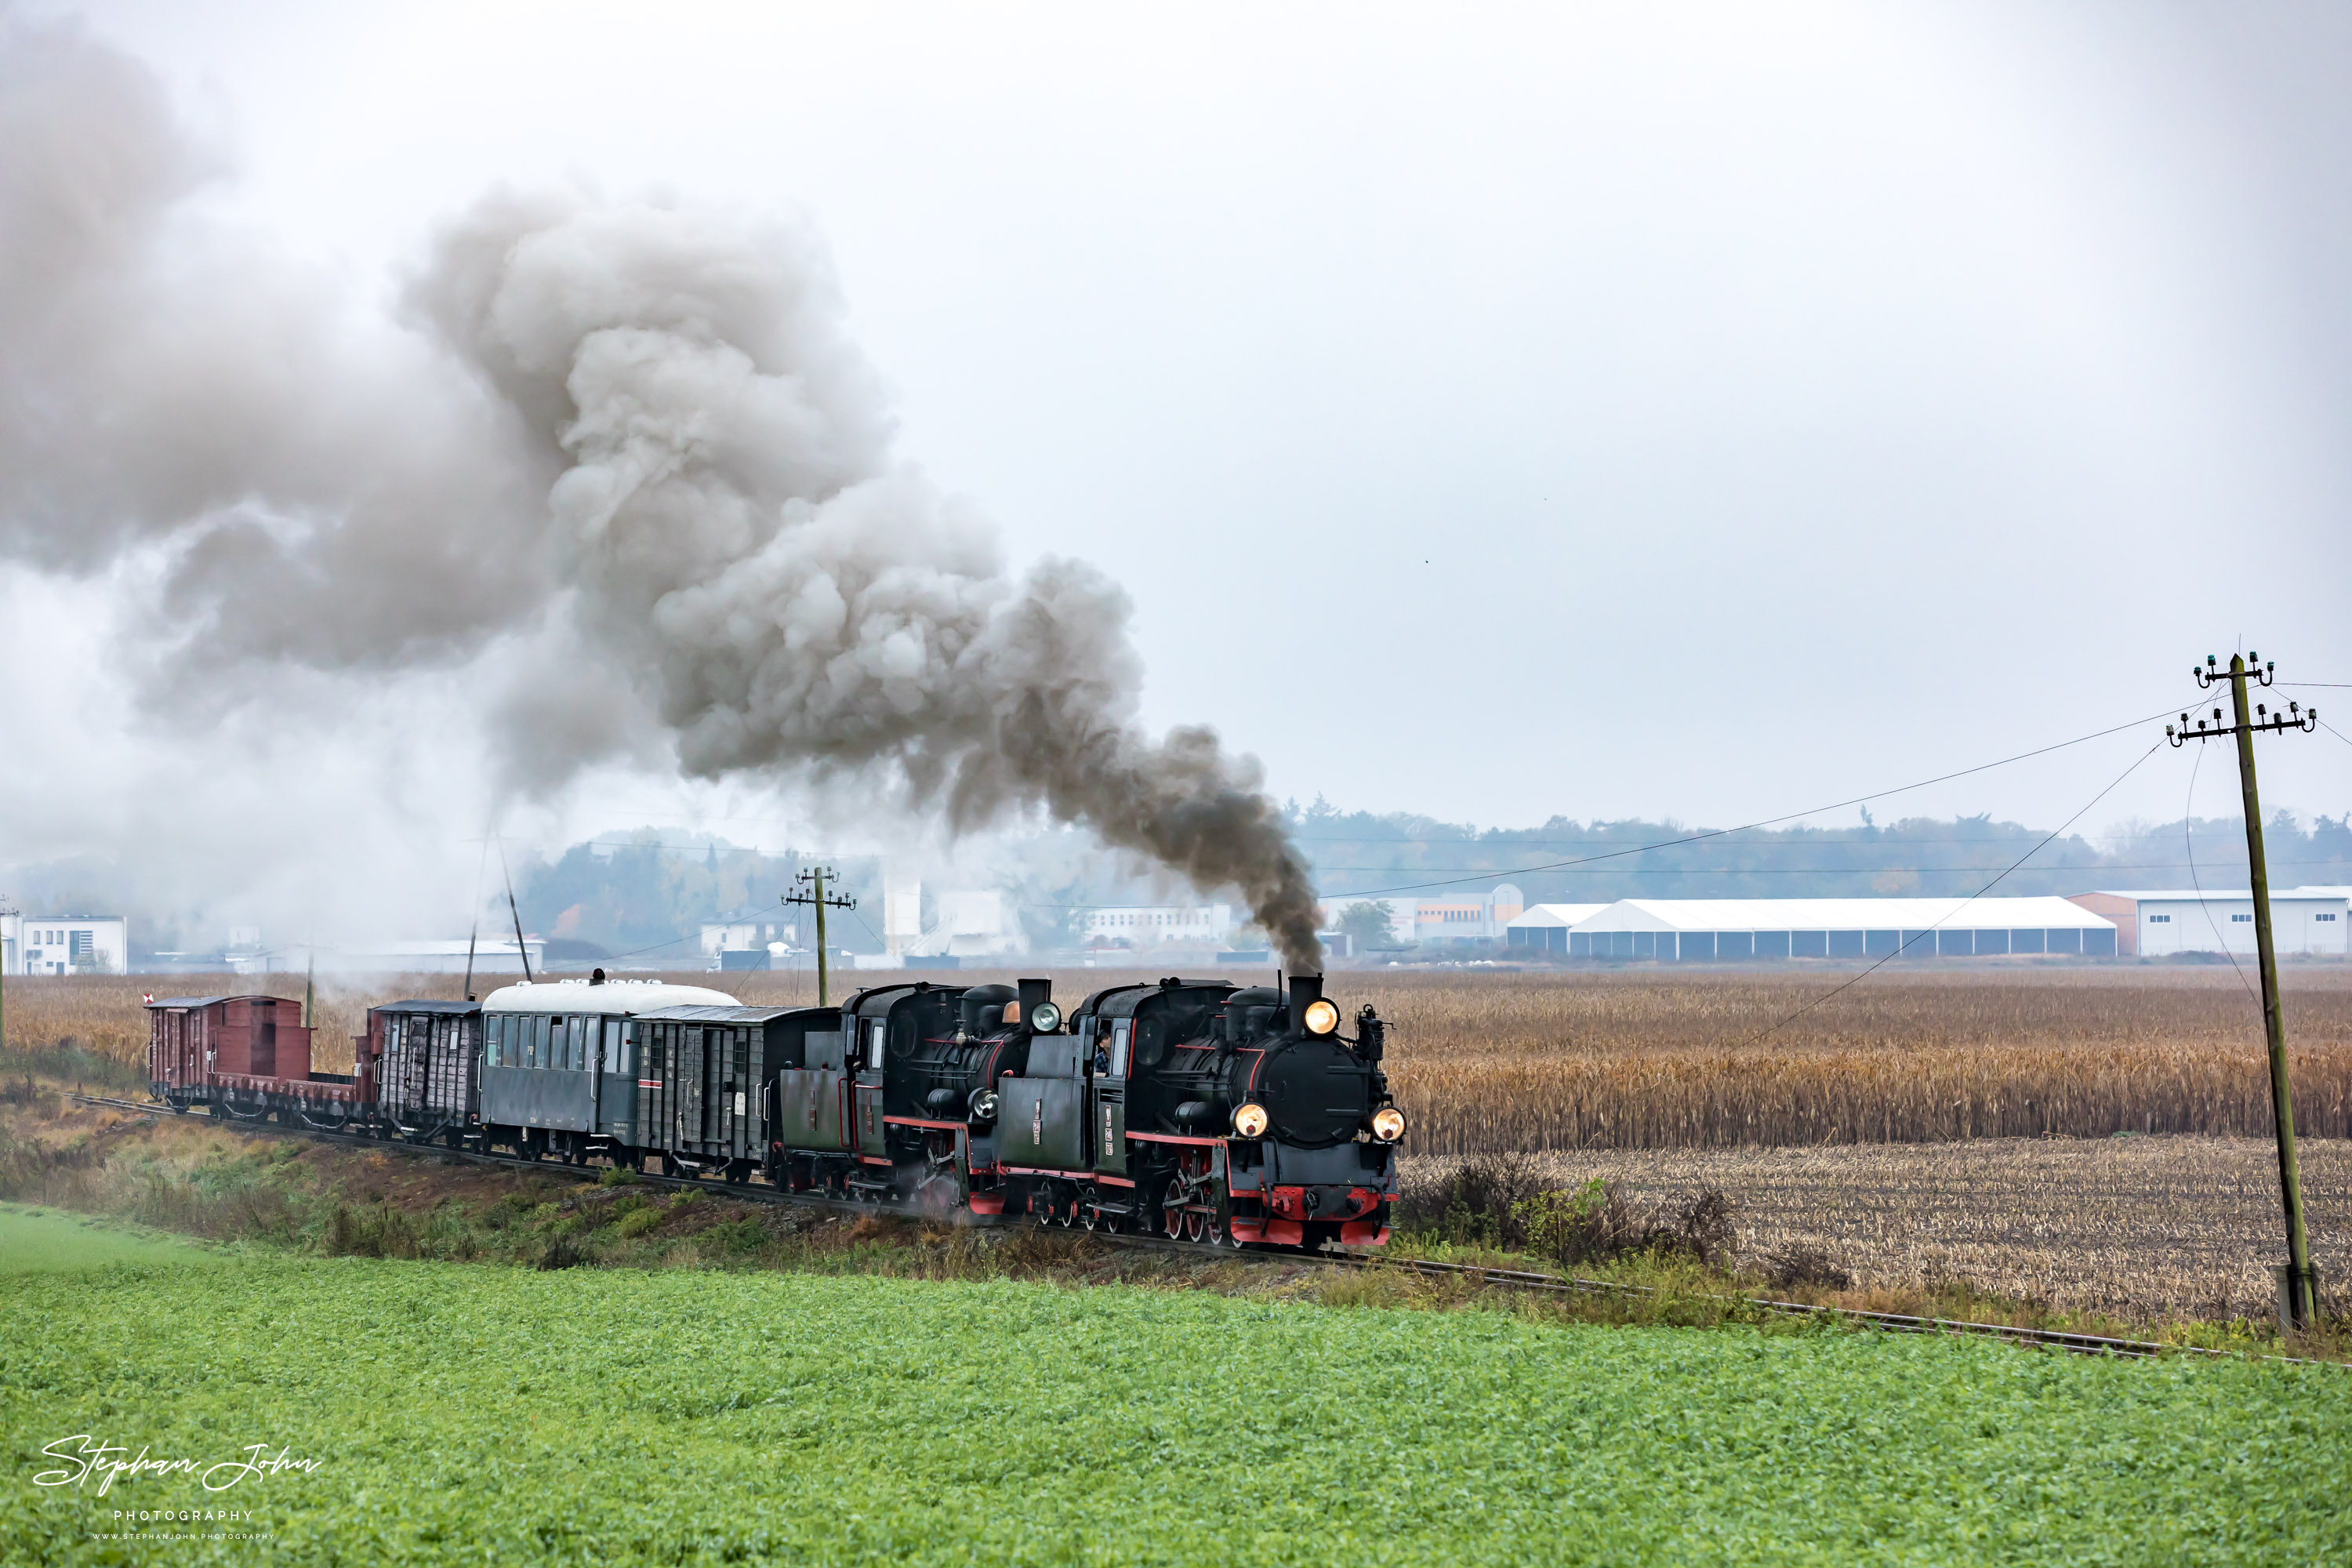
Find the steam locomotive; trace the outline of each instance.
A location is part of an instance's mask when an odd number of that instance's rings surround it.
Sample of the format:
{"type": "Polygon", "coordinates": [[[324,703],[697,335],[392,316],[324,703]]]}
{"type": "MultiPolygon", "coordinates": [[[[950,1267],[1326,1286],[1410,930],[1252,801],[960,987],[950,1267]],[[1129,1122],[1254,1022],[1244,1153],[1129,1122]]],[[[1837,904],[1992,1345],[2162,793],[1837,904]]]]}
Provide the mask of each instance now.
{"type": "Polygon", "coordinates": [[[717,990],[602,979],[507,986],[478,1003],[403,1002],[372,1009],[348,1079],[308,1073],[299,1080],[215,1073],[213,1051],[198,1065],[194,1041],[231,1038],[228,1008],[266,999],[177,998],[152,1005],[151,1058],[157,1098],[324,1128],[582,1163],[596,1161],[740,1184],[759,1177],[781,1188],[943,1216],[1027,1215],[1038,1224],[1161,1235],[1226,1246],[1374,1246],[1386,1241],[1405,1125],[1382,1070],[1385,1026],[1369,1005],[1349,1024],[1317,976],[1293,976],[1286,991],[1180,977],[1097,990],[1066,1020],[1046,980],[964,987],[914,982],[861,990],[838,1007],[745,1006],[717,990]],[[211,1031],[191,1009],[223,1008],[211,1031]]]}

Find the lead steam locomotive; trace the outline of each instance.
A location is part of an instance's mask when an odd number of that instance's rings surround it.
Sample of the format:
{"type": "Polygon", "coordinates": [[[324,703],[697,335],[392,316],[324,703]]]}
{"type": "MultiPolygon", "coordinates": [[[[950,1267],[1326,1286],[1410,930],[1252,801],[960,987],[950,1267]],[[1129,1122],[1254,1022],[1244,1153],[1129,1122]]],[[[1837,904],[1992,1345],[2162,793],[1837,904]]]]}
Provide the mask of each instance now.
{"type": "Polygon", "coordinates": [[[158,1099],[238,1116],[580,1164],[596,1162],[776,1187],[933,1215],[1028,1215],[1040,1224],[1166,1236],[1225,1246],[1362,1246],[1386,1242],[1404,1124],[1381,1068],[1385,1027],[1369,1005],[1349,1024],[1316,976],[1293,976],[1286,990],[1181,977],[1099,990],[1066,1020],[1045,980],[963,987],[914,982],[861,990],[837,1008],[747,1006],[714,989],[606,980],[508,985],[479,1003],[405,1002],[373,1008],[349,1078],[310,1072],[309,1032],[270,997],[183,997],[151,1003],[151,1078],[158,1099]]]}

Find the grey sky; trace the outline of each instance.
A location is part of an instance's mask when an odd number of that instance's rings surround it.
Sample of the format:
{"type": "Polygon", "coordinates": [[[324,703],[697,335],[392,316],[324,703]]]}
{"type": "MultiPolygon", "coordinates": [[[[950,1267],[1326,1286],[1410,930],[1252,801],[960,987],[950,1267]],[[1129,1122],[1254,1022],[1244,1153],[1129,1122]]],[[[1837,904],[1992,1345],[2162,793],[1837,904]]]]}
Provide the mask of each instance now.
{"type": "MultiPolygon", "coordinates": [[[[1265,760],[1276,792],[1486,823],[1667,814],[1714,825],[1774,815],[2189,702],[2187,663],[2248,640],[2299,678],[2352,682],[2352,18],[2331,6],[1600,7],[663,7],[261,5],[104,5],[84,14],[163,75],[232,166],[207,203],[343,277],[357,305],[386,298],[435,226],[493,183],[563,180],[808,214],[830,243],[859,338],[897,394],[902,452],[995,518],[1020,562],[1051,552],[1091,559],[1133,595],[1152,722],[1207,721],[1265,760]]],[[[1892,805],[2062,820],[2141,749],[2126,736],[1892,805]]],[[[686,791],[614,774],[542,820],[551,834],[669,811],[769,812],[740,791],[686,791]]],[[[2331,814],[2352,807],[2352,750],[2326,734],[2265,745],[2270,800],[2331,814]]],[[[112,807],[85,800],[46,834],[21,783],[0,861],[104,839],[112,807]]],[[[2085,821],[2179,814],[2190,763],[2163,752],[2085,821]]],[[[446,837],[446,803],[407,797],[380,829],[446,837]]],[[[68,601],[18,582],[0,604],[48,630],[68,601]]],[[[18,726],[94,723],[19,693],[18,726]]],[[[2219,757],[2199,785],[2200,811],[2234,807],[2219,757]]],[[[119,737],[83,732],[82,757],[112,757],[119,737]]]]}

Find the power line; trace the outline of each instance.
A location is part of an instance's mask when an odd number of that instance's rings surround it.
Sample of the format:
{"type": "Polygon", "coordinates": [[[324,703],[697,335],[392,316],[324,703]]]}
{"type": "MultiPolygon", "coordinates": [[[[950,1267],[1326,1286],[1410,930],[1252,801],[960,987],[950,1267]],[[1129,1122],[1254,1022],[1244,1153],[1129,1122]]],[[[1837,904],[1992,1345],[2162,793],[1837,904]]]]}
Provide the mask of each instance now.
{"type": "Polygon", "coordinates": [[[1919,789],[2071,747],[2161,720],[2172,710],[1992,762],[1965,768],[1933,778],[1727,829],[1712,830],[1609,853],[1467,877],[1426,881],[1369,890],[1361,896],[1407,892],[1496,876],[1523,876],[1741,833],[1919,789]]]}
{"type": "MultiPolygon", "coordinates": [[[[1900,954],[1919,939],[1914,937],[1831,991],[1805,1005],[1744,1043],[1748,1046],[1754,1045],[1855,984],[1900,954]]],[[[2166,743],[2159,741],[2138,757],[2126,769],[2043,840],[2044,845],[2054,839],[2118,785],[2166,743]]],[[[1977,899],[1982,897],[2038,852],[2038,845],[1925,930],[1931,933],[1977,899]]]]}
{"type": "MultiPolygon", "coordinates": [[[[1980,863],[1935,867],[1916,865],[1791,867],[1660,867],[1645,868],[1570,868],[1538,874],[1566,876],[1618,876],[1634,878],[1781,875],[1827,877],[1842,875],[1907,873],[1924,876],[1968,873],[1988,868],[1980,863]]],[[[1473,868],[1412,868],[1375,866],[1345,868],[1316,867],[1318,871],[1334,874],[1364,874],[1404,870],[1464,871],[1466,880],[1505,877],[1515,873],[1473,868]]],[[[2175,870],[2184,868],[2184,863],[2096,863],[2052,865],[2048,869],[2087,872],[2175,870]]],[[[2282,866],[2333,866],[2340,861],[2334,859],[2273,862],[2282,866]]]]}

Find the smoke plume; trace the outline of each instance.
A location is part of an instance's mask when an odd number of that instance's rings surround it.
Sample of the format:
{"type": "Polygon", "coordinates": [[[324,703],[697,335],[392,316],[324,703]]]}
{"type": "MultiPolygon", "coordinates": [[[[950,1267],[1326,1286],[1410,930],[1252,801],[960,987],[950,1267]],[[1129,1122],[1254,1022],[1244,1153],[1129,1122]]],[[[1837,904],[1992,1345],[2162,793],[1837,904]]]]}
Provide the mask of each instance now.
{"type": "Polygon", "coordinates": [[[844,330],[844,308],[821,243],[801,224],[568,193],[492,192],[439,234],[394,321],[358,320],[330,284],[194,219],[186,204],[211,172],[178,132],[150,75],[74,29],[21,26],[0,38],[0,552],[41,568],[87,574],[136,562],[152,582],[146,679],[174,701],[224,671],[277,666],[351,677],[497,655],[504,773],[540,792],[614,754],[666,742],[687,773],[871,783],[961,832],[1040,811],[1169,866],[1204,889],[1237,886],[1291,966],[1319,967],[1313,890],[1253,759],[1227,754],[1206,727],[1144,733],[1126,594],[1084,563],[1047,559],[1016,578],[987,520],[898,458],[879,381],[844,330]]]}

